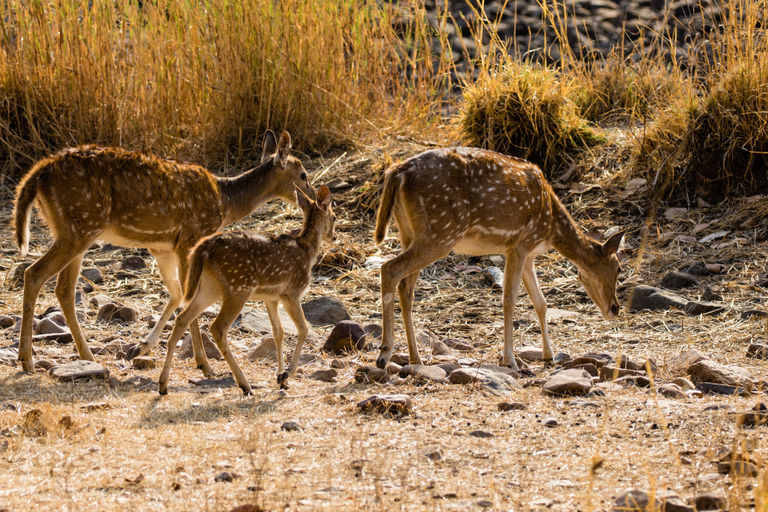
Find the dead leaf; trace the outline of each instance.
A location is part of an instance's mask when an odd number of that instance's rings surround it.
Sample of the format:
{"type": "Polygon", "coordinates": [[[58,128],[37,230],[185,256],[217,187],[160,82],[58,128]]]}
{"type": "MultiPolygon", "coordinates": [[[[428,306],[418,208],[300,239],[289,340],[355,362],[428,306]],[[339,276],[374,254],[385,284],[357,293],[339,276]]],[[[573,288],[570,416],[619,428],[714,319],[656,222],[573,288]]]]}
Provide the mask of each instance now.
{"type": "Polygon", "coordinates": [[[694,226],[691,231],[691,235],[694,235],[699,232],[710,227],[710,223],[699,223],[694,226]]]}
{"type": "Polygon", "coordinates": [[[729,232],[730,231],[718,231],[716,232],[706,236],[700,240],[698,241],[703,244],[707,243],[719,238],[725,237],[729,232]]]}

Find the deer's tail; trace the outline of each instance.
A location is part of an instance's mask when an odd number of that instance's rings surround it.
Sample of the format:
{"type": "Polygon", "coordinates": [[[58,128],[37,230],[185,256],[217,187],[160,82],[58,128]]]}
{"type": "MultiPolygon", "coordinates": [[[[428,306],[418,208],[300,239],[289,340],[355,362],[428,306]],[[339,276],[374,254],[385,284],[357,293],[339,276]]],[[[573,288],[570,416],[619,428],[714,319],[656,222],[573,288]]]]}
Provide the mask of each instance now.
{"type": "Polygon", "coordinates": [[[393,215],[398,192],[401,182],[400,174],[398,172],[398,166],[394,166],[386,171],[385,179],[379,207],[374,235],[374,240],[377,245],[381,244],[386,236],[389,224],[393,215]]]}
{"type": "Polygon", "coordinates": [[[211,254],[211,249],[207,243],[207,239],[203,239],[193,250],[190,256],[187,279],[185,285],[185,294],[181,306],[186,306],[193,300],[197,293],[200,286],[204,266],[211,254]]]}
{"type": "Polygon", "coordinates": [[[15,240],[20,250],[21,255],[24,256],[28,253],[30,232],[29,229],[29,222],[31,209],[38,194],[38,190],[40,183],[40,174],[51,162],[47,159],[39,162],[26,174],[16,189],[16,196],[14,202],[14,218],[15,240]]]}

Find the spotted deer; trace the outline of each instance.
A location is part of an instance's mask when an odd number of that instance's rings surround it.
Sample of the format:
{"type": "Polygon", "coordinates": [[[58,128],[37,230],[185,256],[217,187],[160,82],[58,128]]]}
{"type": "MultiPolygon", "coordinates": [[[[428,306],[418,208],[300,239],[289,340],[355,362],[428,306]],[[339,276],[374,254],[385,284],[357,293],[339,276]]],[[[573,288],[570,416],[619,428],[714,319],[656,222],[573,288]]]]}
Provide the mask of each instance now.
{"type": "Polygon", "coordinates": [[[336,237],[334,225],[335,219],[331,204],[332,196],[326,185],[318,189],[316,202],[308,198],[297,189],[297,201],[304,214],[303,228],[296,235],[286,234],[278,236],[253,236],[231,233],[220,233],[202,240],[191,253],[188,280],[185,287],[184,308],[177,318],[167,345],[167,354],[159,381],[159,394],[167,395],[170,370],[176,345],[189,324],[214,302],[221,300],[221,310],[211,326],[212,336],[232,371],[236,382],[246,395],[251,394],[251,387],[228,347],[227,332],[247,301],[265,301],[277,350],[278,365],[277,382],[281,388],[287,388],[287,379],[296,371],[302,347],[307,337],[308,329],[300,301],[311,281],[311,270],[319,253],[322,240],[333,241],[336,237]],[[283,344],[284,332],[278,311],[280,301],[298,329],[298,339],[288,370],[284,370],[283,344]]]}
{"type": "Polygon", "coordinates": [[[419,270],[453,251],[471,255],[502,254],[506,256],[503,291],[504,341],[502,364],[517,369],[513,348],[513,316],[521,278],[534,305],[542,333],[544,360],[554,359],[547,331],[546,315],[547,305],[534,269],[534,258],[553,247],[579,268],[579,280],[606,319],[614,318],[620,309],[616,296],[616,286],[620,267],[617,253],[624,233],[617,233],[601,245],[584,235],[561,203],[537,166],[526,161],[485,150],[470,148],[432,149],[387,169],[374,235],[376,244],[382,244],[390,222],[394,215],[403,252],[381,267],[381,286],[383,317],[382,347],[376,366],[384,368],[392,355],[394,340],[394,294],[397,287],[408,346],[410,364],[421,364],[415,338],[412,316],[413,294],[419,270]]]}
{"type": "MultiPolygon", "coordinates": [[[[263,152],[260,165],[238,176],[230,178],[217,177],[202,167],[178,162],[139,152],[93,146],[82,146],[64,150],[40,161],[27,173],[17,188],[14,215],[16,242],[25,256],[29,246],[29,219],[32,206],[36,203],[54,238],[50,247],[24,274],[23,310],[19,346],[19,359],[25,372],[33,372],[32,331],[35,303],[41,287],[49,278],[58,273],[55,292],[74,339],[81,359],[94,360],[75,315],[75,288],[84,254],[95,240],[104,240],[120,246],[147,248],[156,259],[161,276],[170,293],[170,299],[160,318],[145,340],[129,353],[129,359],[148,352],[157,345],[163,328],[182,298],[182,284],[186,278],[188,253],[198,240],[246,216],[268,200],[278,197],[295,204],[295,187],[313,198],[315,192],[300,161],[290,154],[291,136],[285,131],[278,141],[272,131],[266,131],[263,142],[263,152]]],[[[195,320],[191,329],[196,361],[206,375],[213,376],[213,371],[205,358],[198,324],[195,320]]]]}

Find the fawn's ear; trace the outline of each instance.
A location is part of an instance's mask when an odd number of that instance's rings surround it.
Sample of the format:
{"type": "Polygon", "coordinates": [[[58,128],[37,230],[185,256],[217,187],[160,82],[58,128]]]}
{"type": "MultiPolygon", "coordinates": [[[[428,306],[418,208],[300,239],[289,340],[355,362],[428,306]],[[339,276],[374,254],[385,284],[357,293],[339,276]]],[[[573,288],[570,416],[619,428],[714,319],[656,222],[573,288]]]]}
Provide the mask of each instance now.
{"type": "Polygon", "coordinates": [[[277,150],[277,143],[275,135],[271,130],[267,130],[264,136],[263,141],[263,150],[261,158],[261,162],[263,163],[273,156],[277,150]]]}
{"type": "Polygon", "coordinates": [[[297,204],[303,212],[308,208],[312,201],[298,186],[294,185],[296,189],[297,204]]]}
{"type": "Polygon", "coordinates": [[[327,210],[331,203],[332,197],[330,191],[326,185],[322,185],[317,193],[317,198],[316,202],[318,206],[323,210],[327,210]]]}
{"type": "Polygon", "coordinates": [[[622,239],[626,232],[626,229],[611,236],[602,246],[602,251],[604,255],[608,256],[617,253],[620,247],[622,239]]]}
{"type": "Polygon", "coordinates": [[[274,163],[276,166],[283,167],[286,165],[289,154],[290,156],[291,146],[291,139],[289,133],[286,131],[284,131],[281,136],[278,144],[277,151],[274,157],[274,163]]]}

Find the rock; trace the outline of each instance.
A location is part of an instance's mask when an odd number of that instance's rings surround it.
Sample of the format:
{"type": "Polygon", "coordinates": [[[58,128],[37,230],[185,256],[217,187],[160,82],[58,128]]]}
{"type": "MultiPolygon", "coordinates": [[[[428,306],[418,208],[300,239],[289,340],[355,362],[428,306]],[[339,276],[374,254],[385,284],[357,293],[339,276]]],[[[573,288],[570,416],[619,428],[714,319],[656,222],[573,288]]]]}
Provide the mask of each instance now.
{"type": "Polygon", "coordinates": [[[477,368],[492,371],[490,372],[501,373],[516,378],[519,376],[519,372],[518,372],[511,368],[506,366],[501,366],[493,364],[488,363],[478,364],[477,368]]]}
{"type": "Polygon", "coordinates": [[[695,385],[689,379],[682,377],[676,377],[671,383],[678,385],[683,391],[687,391],[695,389],[695,385]]]}
{"type": "Polygon", "coordinates": [[[54,366],[49,372],[52,377],[64,381],[70,381],[86,379],[106,379],[109,375],[109,370],[100,364],[95,362],[82,360],[77,360],[60,365],[54,366]]]}
{"type": "Polygon", "coordinates": [[[259,344],[249,350],[246,355],[247,361],[256,361],[262,359],[277,360],[277,349],[275,339],[271,336],[262,338],[259,344]]]}
{"type": "Polygon", "coordinates": [[[758,467],[753,463],[741,460],[734,460],[732,461],[720,462],[717,466],[718,473],[723,474],[741,477],[756,477],[759,473],[758,467]]]}
{"type": "Polygon", "coordinates": [[[689,366],[688,373],[691,377],[691,381],[697,384],[704,382],[708,383],[723,384],[730,386],[742,387],[750,392],[755,383],[753,379],[749,378],[741,372],[737,371],[732,367],[728,367],[711,360],[701,360],[689,366]]]}
{"type": "Polygon", "coordinates": [[[756,427],[761,426],[768,425],[768,412],[764,411],[755,411],[753,412],[749,412],[739,415],[737,422],[738,425],[744,427],[756,427]]]}
{"type": "Polygon", "coordinates": [[[614,501],[612,512],[643,512],[647,511],[670,512],[695,512],[694,508],[684,504],[676,494],[670,491],[659,490],[654,495],[653,501],[646,491],[635,489],[624,490],[614,501]]]}
{"type": "Polygon", "coordinates": [[[289,420],[284,422],[281,426],[281,430],[289,432],[302,431],[302,429],[298,421],[294,420],[289,420]]]}
{"type": "Polygon", "coordinates": [[[622,354],[617,361],[616,366],[622,369],[637,370],[646,370],[645,365],[636,361],[631,359],[624,354],[622,354]]]}
{"type": "Polygon", "coordinates": [[[369,324],[364,327],[365,332],[369,337],[370,339],[375,340],[381,340],[383,330],[381,326],[377,324],[369,324]]]}
{"type": "Polygon", "coordinates": [[[33,335],[33,342],[55,342],[59,344],[64,344],[73,343],[74,339],[71,333],[67,331],[68,332],[33,335]]]}
{"type": "Polygon", "coordinates": [[[469,436],[473,437],[482,438],[491,438],[495,437],[495,435],[489,432],[481,430],[476,430],[469,432],[469,436]]]}
{"type": "Polygon", "coordinates": [[[665,367],[669,373],[676,374],[685,373],[690,366],[700,361],[708,358],[707,356],[693,349],[682,353],[679,355],[672,358],[666,363],[665,367]]]}
{"type": "Polygon", "coordinates": [[[696,385],[696,390],[698,390],[705,394],[718,394],[727,395],[750,396],[751,394],[749,391],[742,387],[704,382],[701,382],[696,385]]]}
{"type": "Polygon", "coordinates": [[[687,287],[699,285],[699,280],[694,276],[686,272],[672,271],[666,274],[661,280],[659,284],[664,288],[675,290],[687,287]]]}
{"type": "Polygon", "coordinates": [[[504,412],[521,410],[525,410],[529,407],[525,404],[520,402],[500,402],[498,405],[498,410],[504,412]]]}
{"type": "Polygon", "coordinates": [[[391,362],[402,366],[406,365],[410,363],[410,359],[408,353],[393,353],[390,360],[391,362]]]}
{"type": "Polygon", "coordinates": [[[440,448],[432,448],[434,449],[429,449],[424,452],[424,456],[428,459],[434,462],[439,461],[443,459],[443,454],[440,448]]]}
{"type": "Polygon", "coordinates": [[[132,255],[125,258],[121,263],[121,268],[124,270],[133,271],[145,269],[148,267],[145,261],[142,257],[136,255],[132,255]]]}
{"type": "Polygon", "coordinates": [[[381,383],[388,382],[390,379],[388,372],[377,367],[363,366],[356,369],[354,376],[354,380],[359,383],[365,384],[372,383],[381,383]]]}
{"type": "Polygon", "coordinates": [[[432,350],[433,355],[438,356],[449,356],[454,355],[452,350],[441,341],[439,339],[433,343],[432,350]]]}
{"type": "Polygon", "coordinates": [[[201,387],[224,388],[236,387],[237,384],[232,375],[228,375],[228,376],[220,378],[210,379],[189,379],[188,382],[196,386],[201,387]]]}
{"type": "Polygon", "coordinates": [[[529,346],[524,346],[516,351],[516,355],[526,361],[531,362],[543,361],[543,350],[540,348],[529,346]]]}
{"type": "Polygon", "coordinates": [[[366,334],[363,328],[356,322],[350,320],[346,320],[336,324],[330,334],[322,348],[323,351],[339,355],[357,350],[364,349],[366,341],[366,334]]]}
{"type": "Polygon", "coordinates": [[[453,350],[456,350],[462,352],[469,352],[474,350],[474,347],[470,344],[464,341],[457,339],[451,338],[441,340],[444,345],[453,350]]]}
{"type": "Polygon", "coordinates": [[[543,391],[547,394],[552,395],[563,396],[580,395],[588,393],[592,387],[592,379],[589,373],[583,370],[575,369],[570,369],[559,372],[551,377],[543,386],[543,391]]]}
{"type": "Polygon", "coordinates": [[[68,332],[68,329],[57,323],[50,318],[46,317],[38,322],[34,329],[34,334],[57,334],[64,333],[68,332]]]}
{"type": "Polygon", "coordinates": [[[657,392],[661,395],[670,398],[680,398],[685,399],[686,395],[683,391],[681,387],[676,384],[672,383],[668,383],[659,387],[657,392]]]}
{"type": "Polygon", "coordinates": [[[136,310],[132,308],[123,306],[113,303],[109,303],[100,307],[97,317],[98,320],[107,321],[114,321],[136,322],[138,317],[136,310]]]}
{"type": "Polygon", "coordinates": [[[215,482],[231,482],[238,476],[233,473],[226,471],[225,471],[216,476],[214,479],[215,482]]]}
{"type": "Polygon", "coordinates": [[[569,407],[600,407],[600,405],[594,402],[588,401],[580,398],[576,398],[569,401],[569,407]]]}
{"type": "Polygon", "coordinates": [[[398,374],[402,378],[409,376],[413,376],[415,379],[431,381],[442,383],[447,382],[446,377],[446,373],[443,369],[436,366],[418,365],[410,365],[410,364],[402,367],[398,374]]]}
{"type": "Polygon", "coordinates": [[[443,369],[445,371],[446,375],[450,375],[450,373],[462,367],[461,365],[455,362],[450,362],[446,363],[442,363],[437,365],[438,367],[443,369]]]}
{"type": "Polygon", "coordinates": [[[115,339],[107,342],[99,349],[93,353],[96,355],[117,354],[119,358],[124,358],[127,351],[135,345],[134,343],[130,343],[120,339],[115,339]]]}
{"type": "Polygon", "coordinates": [[[448,380],[453,384],[459,384],[480,383],[487,389],[495,394],[504,394],[513,391],[522,389],[522,386],[515,378],[508,374],[494,371],[490,369],[479,367],[471,368],[460,368],[450,373],[448,380]]]}
{"type": "Polygon", "coordinates": [[[589,353],[573,359],[564,365],[566,367],[574,367],[583,364],[591,364],[598,368],[598,369],[607,364],[615,364],[614,358],[608,354],[593,353],[589,353]]]}
{"type": "Polygon", "coordinates": [[[438,339],[433,333],[425,329],[423,329],[416,332],[415,335],[417,345],[423,346],[432,347],[438,339]]]}
{"type": "Polygon", "coordinates": [[[7,315],[0,315],[0,328],[5,329],[14,326],[17,320],[17,319],[7,315]]]}
{"type": "Polygon", "coordinates": [[[559,426],[559,423],[557,419],[552,417],[547,417],[542,420],[542,425],[549,428],[553,428],[559,426]]]}
{"type": "MultiPolygon", "coordinates": [[[[390,362],[386,367],[385,370],[389,375],[398,375],[402,367],[399,365],[395,363],[390,362]]],[[[448,373],[447,371],[446,374],[448,373]]]]}
{"type": "Polygon", "coordinates": [[[103,294],[98,294],[90,298],[89,303],[92,307],[96,308],[100,308],[107,304],[111,303],[112,299],[108,296],[103,294]]]}
{"type": "MultiPolygon", "coordinates": [[[[202,333],[202,339],[207,358],[210,359],[220,360],[224,358],[215,343],[211,340],[207,334],[202,333]]],[[[180,348],[178,350],[176,357],[181,360],[189,359],[193,357],[193,351],[191,335],[187,335],[182,341],[180,348]]]]}
{"type": "Polygon", "coordinates": [[[667,310],[674,307],[683,311],[689,301],[679,296],[661,289],[652,287],[645,285],[637,285],[632,294],[632,299],[630,309],[636,311],[645,310],[667,310]]]}
{"type": "Polygon", "coordinates": [[[746,356],[751,358],[760,359],[768,359],[768,344],[752,343],[747,349],[746,356]]]}
{"type": "Polygon", "coordinates": [[[402,394],[394,395],[374,395],[356,404],[356,407],[362,412],[377,412],[400,415],[409,414],[412,410],[412,403],[409,396],[402,394]]]}
{"type": "Polygon", "coordinates": [[[685,306],[684,310],[687,314],[692,316],[717,313],[725,311],[726,307],[723,305],[712,302],[701,302],[691,301],[685,306]]]}
{"type": "Polygon", "coordinates": [[[91,268],[82,269],[81,274],[82,276],[91,282],[95,284],[99,284],[103,283],[104,279],[102,273],[98,268],[93,267],[91,268]]]}
{"type": "Polygon", "coordinates": [[[337,370],[333,369],[325,369],[323,370],[319,370],[312,373],[308,376],[311,379],[320,381],[325,382],[333,382],[335,378],[336,378],[338,374],[337,370]]]}
{"type": "Polygon", "coordinates": [[[23,288],[24,280],[24,274],[26,270],[32,263],[30,262],[22,262],[14,268],[13,276],[10,281],[9,286],[9,290],[18,290],[23,288]]]}
{"type": "Polygon", "coordinates": [[[306,320],[313,326],[317,326],[336,325],[340,322],[352,319],[342,301],[334,297],[323,296],[305,302],[302,306],[306,320]]]}
{"type": "Polygon", "coordinates": [[[563,365],[571,361],[570,355],[566,353],[561,352],[556,354],[555,355],[553,359],[554,364],[559,365],[563,365]]]}
{"type": "Polygon", "coordinates": [[[647,377],[643,375],[626,375],[616,379],[614,382],[621,385],[630,384],[635,386],[640,387],[646,388],[651,386],[651,380],[647,377]]]}
{"type": "Polygon", "coordinates": [[[727,510],[727,499],[721,495],[713,493],[696,494],[692,499],[691,502],[697,511],[716,510],[727,510]]]}
{"type": "Polygon", "coordinates": [[[132,361],[133,368],[137,370],[148,370],[156,368],[156,361],[154,358],[145,356],[136,356],[132,361]]]}
{"type": "Polygon", "coordinates": [[[602,381],[608,381],[615,380],[621,377],[628,376],[645,376],[646,372],[643,370],[638,370],[626,369],[613,366],[609,365],[604,365],[600,370],[600,377],[602,381]]]}
{"type": "MultiPolygon", "coordinates": [[[[66,318],[62,312],[58,309],[52,309],[54,310],[47,311],[44,315],[44,319],[47,319],[55,323],[60,326],[65,327],[67,326],[66,318]]],[[[81,320],[83,318],[78,318],[81,320]]]]}
{"type": "Polygon", "coordinates": [[[49,371],[57,364],[52,361],[47,360],[43,359],[35,359],[34,364],[35,368],[40,368],[46,371],[49,371]]]}
{"type": "Polygon", "coordinates": [[[740,317],[743,319],[762,319],[768,317],[768,312],[763,310],[751,309],[749,310],[745,310],[740,313],[740,317]]]}
{"type": "Polygon", "coordinates": [[[576,369],[583,370],[590,374],[591,376],[595,377],[599,377],[599,372],[598,368],[594,365],[590,363],[584,364],[575,365],[571,368],[576,369]]]}
{"type": "MultiPolygon", "coordinates": [[[[239,322],[241,327],[244,327],[251,331],[259,334],[263,336],[273,336],[272,329],[268,314],[265,309],[257,308],[245,307],[242,309],[239,322]]],[[[287,335],[298,336],[298,330],[290,317],[281,304],[278,308],[278,314],[285,333],[287,335]]],[[[310,328],[307,337],[308,341],[313,341],[318,339],[318,334],[310,328]]]]}
{"type": "MultiPolygon", "coordinates": [[[[708,302],[715,302],[722,301],[723,297],[720,292],[718,288],[711,288],[707,286],[702,294],[702,300],[708,302]]],[[[768,314],[765,315],[768,316],[768,314]]]]}

